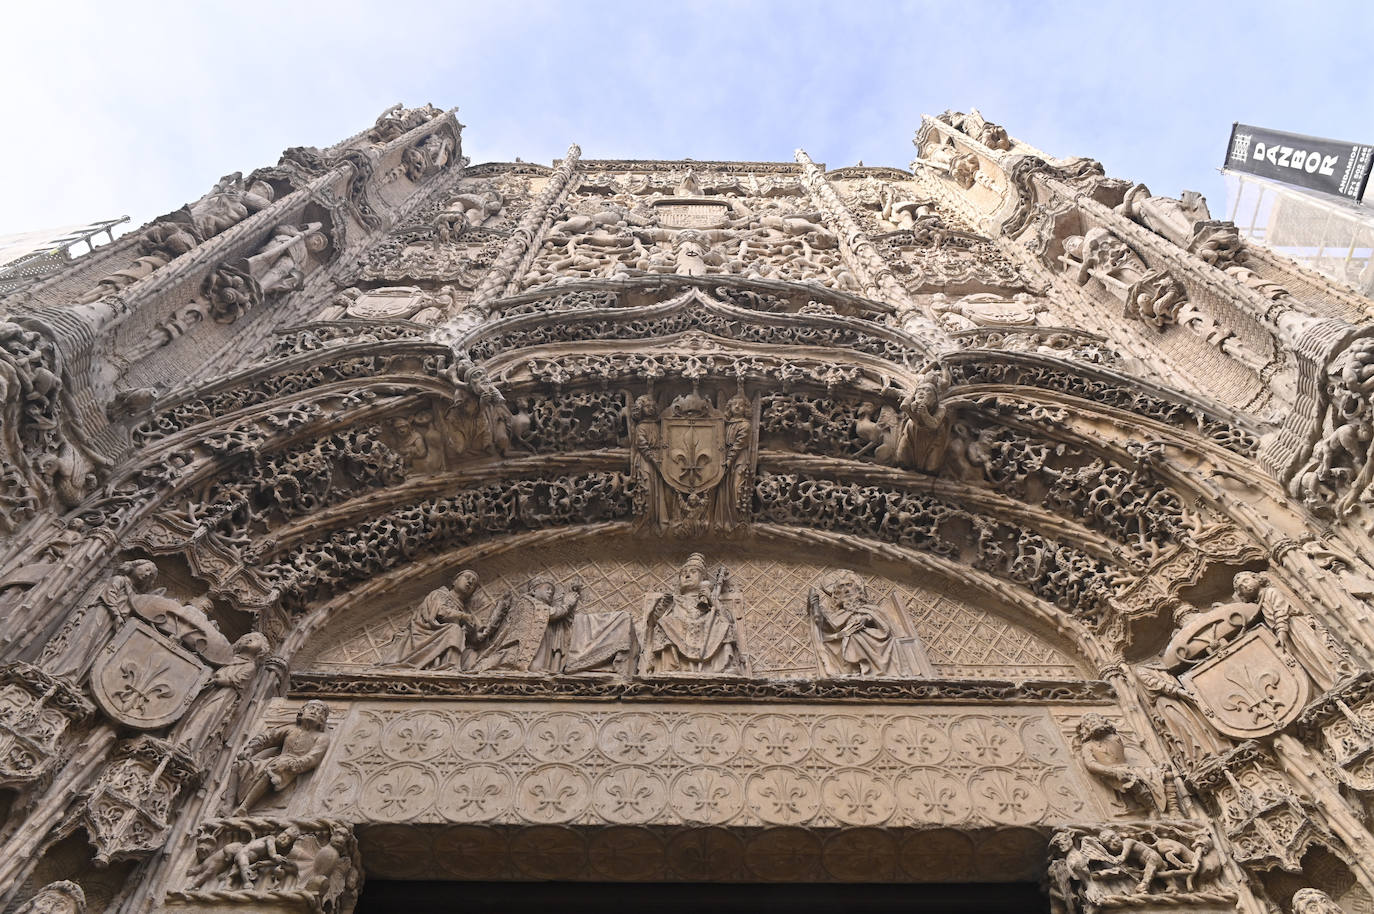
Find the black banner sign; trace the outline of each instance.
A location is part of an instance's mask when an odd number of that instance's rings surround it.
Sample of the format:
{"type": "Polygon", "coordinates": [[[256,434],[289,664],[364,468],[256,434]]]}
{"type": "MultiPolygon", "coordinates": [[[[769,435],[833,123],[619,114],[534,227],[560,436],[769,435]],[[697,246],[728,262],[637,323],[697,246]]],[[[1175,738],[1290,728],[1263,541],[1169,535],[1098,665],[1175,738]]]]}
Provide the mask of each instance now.
{"type": "Polygon", "coordinates": [[[1374,163],[1374,146],[1306,136],[1235,123],[1232,129],[1225,168],[1249,173],[1273,180],[1358,200],[1363,194],[1374,163]]]}

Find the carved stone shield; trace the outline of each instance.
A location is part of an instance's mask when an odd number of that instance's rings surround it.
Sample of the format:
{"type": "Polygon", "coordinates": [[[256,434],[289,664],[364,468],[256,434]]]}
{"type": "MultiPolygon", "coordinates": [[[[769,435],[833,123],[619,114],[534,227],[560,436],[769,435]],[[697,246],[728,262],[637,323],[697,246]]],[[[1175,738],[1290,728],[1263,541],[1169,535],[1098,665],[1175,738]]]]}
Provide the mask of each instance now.
{"type": "Polygon", "coordinates": [[[1215,655],[1182,675],[1180,679],[1193,694],[1198,705],[1211,723],[1223,734],[1242,739],[1255,738],[1273,733],[1290,723],[1302,710],[1309,698],[1310,684],[1298,661],[1280,646],[1273,632],[1263,626],[1253,629],[1215,655]]]}
{"type": "Polygon", "coordinates": [[[674,489],[685,494],[691,494],[708,490],[720,482],[724,474],[724,456],[725,422],[723,418],[683,417],[679,418],[664,418],[661,422],[663,447],[662,474],[666,482],[674,489]]]}
{"type": "Polygon", "coordinates": [[[175,644],[150,627],[136,620],[130,620],[108,643],[96,659],[91,672],[91,690],[98,704],[112,718],[130,727],[149,730],[166,726],[179,718],[209,679],[211,672],[194,654],[175,644]]]}

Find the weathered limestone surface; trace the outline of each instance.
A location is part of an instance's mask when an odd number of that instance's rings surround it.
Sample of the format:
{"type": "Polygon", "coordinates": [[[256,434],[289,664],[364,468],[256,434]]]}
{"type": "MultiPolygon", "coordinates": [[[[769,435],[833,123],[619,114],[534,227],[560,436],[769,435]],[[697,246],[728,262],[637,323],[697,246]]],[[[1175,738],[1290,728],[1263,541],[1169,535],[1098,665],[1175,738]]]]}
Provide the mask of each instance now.
{"type": "Polygon", "coordinates": [[[225,176],[205,195],[0,304],[0,902],[12,911],[351,912],[368,879],[828,882],[1040,881],[1053,911],[1361,912],[1374,906],[1374,673],[1374,336],[1370,305],[1244,243],[1195,193],[1161,197],[1082,158],[1054,159],[972,110],[923,119],[910,169],[816,163],[585,159],[576,145],[554,164],[469,163],[454,111],[396,106],[335,147],[287,149],[277,165],[225,176]]]}

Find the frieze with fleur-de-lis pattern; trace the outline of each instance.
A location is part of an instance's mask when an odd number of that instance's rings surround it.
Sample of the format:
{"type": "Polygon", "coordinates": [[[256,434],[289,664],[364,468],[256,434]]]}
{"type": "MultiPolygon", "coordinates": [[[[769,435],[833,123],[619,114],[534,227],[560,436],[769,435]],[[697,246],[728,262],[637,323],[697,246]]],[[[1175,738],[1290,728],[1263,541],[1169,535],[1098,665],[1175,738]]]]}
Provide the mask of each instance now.
{"type": "Polygon", "coordinates": [[[1110,799],[1083,770],[1065,742],[1083,708],[888,705],[882,711],[832,706],[714,704],[708,712],[671,702],[598,703],[470,701],[413,705],[371,701],[349,707],[336,746],[297,803],[301,811],[323,806],[332,815],[363,822],[644,825],[648,824],[801,825],[817,827],[959,825],[1047,825],[1111,813],[1110,799]]]}

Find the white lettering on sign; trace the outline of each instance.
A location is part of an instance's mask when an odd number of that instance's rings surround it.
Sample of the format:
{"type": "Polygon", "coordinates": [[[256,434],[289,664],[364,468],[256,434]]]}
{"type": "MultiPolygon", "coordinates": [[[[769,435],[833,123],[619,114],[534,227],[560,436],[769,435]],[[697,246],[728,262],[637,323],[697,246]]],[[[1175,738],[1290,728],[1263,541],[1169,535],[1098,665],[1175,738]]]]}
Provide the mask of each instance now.
{"type": "Polygon", "coordinates": [[[1339,156],[1324,156],[1314,151],[1310,152],[1286,146],[1267,145],[1261,142],[1255,144],[1252,159],[1267,161],[1276,167],[1287,167],[1313,174],[1318,173],[1328,176],[1333,176],[1335,167],[1339,160],[1339,156]]]}

